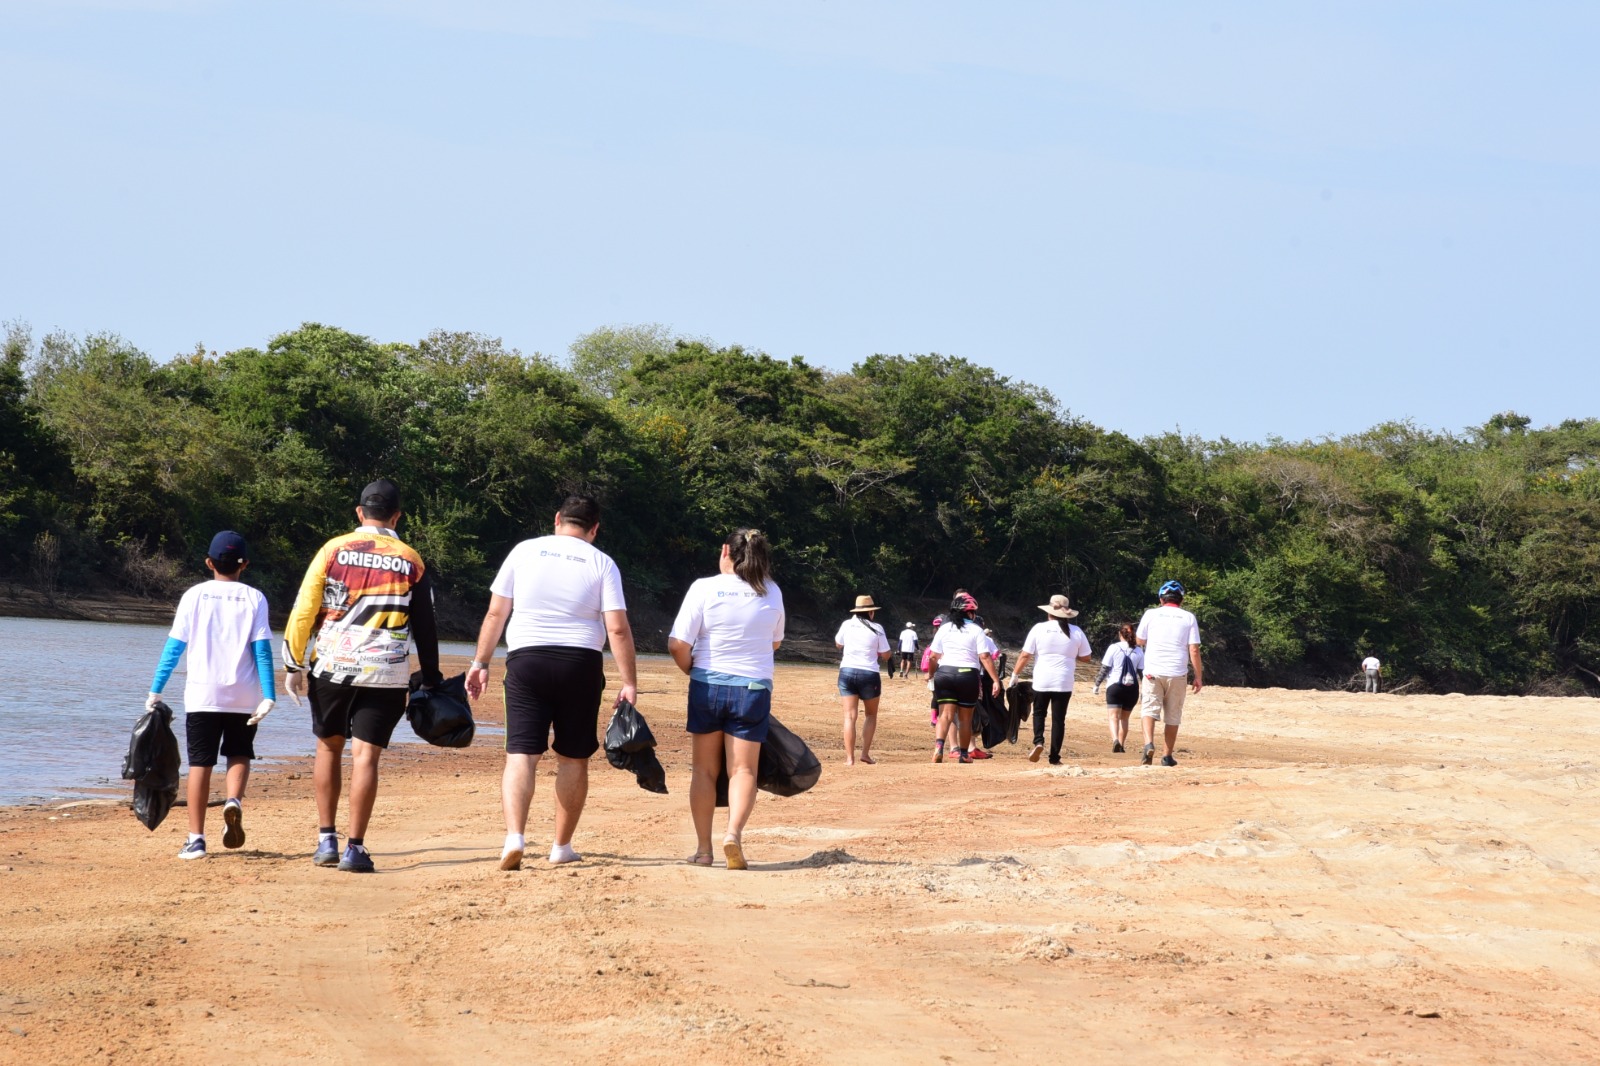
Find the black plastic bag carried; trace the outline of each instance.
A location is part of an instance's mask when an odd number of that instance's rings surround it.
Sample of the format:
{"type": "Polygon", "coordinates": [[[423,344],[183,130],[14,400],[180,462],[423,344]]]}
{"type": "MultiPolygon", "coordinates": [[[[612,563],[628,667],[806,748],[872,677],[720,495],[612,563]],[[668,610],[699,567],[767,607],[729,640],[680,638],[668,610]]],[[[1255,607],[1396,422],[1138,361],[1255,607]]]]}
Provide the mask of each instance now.
{"type": "Polygon", "coordinates": [[[133,807],[136,818],[150,830],[156,830],[175,804],[179,784],[180,756],[177,740],[171,728],[173,712],[164,702],[158,701],[154,707],[139,718],[132,732],[122,771],[122,778],[135,781],[133,807]]]}
{"type": "Polygon", "coordinates": [[[613,767],[634,773],[639,787],[657,794],[668,794],[664,769],[653,751],[656,741],[644,717],[630,702],[623,700],[617,707],[606,731],[604,744],[607,760],[613,767]]]}
{"type": "MultiPolygon", "coordinates": [[[[770,717],[767,739],[762,743],[757,770],[757,788],[784,797],[798,795],[812,788],[820,778],[822,767],[819,758],[802,740],[774,717],[770,717]]],[[[728,806],[728,776],[725,762],[717,780],[716,806],[728,806]]]]}
{"type": "Polygon", "coordinates": [[[431,689],[421,689],[419,672],[413,674],[406,716],[416,736],[432,745],[453,748],[469,747],[475,735],[475,725],[466,690],[464,673],[444,680],[431,689]]]}
{"type": "Polygon", "coordinates": [[[1011,687],[1004,692],[1009,713],[1008,741],[1013,744],[1017,743],[1020,726],[1031,714],[1033,695],[1033,682],[1020,680],[1013,683],[1011,687]]]}

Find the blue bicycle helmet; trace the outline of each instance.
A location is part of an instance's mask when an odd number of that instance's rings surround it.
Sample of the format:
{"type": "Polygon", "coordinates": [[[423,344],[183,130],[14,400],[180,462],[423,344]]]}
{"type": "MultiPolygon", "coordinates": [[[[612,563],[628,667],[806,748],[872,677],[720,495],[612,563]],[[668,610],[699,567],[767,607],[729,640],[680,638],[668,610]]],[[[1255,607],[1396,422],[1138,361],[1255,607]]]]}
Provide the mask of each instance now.
{"type": "Polygon", "coordinates": [[[1181,597],[1185,595],[1185,591],[1181,583],[1175,580],[1169,580],[1161,585],[1158,593],[1158,597],[1164,597],[1171,593],[1175,593],[1181,597]]]}

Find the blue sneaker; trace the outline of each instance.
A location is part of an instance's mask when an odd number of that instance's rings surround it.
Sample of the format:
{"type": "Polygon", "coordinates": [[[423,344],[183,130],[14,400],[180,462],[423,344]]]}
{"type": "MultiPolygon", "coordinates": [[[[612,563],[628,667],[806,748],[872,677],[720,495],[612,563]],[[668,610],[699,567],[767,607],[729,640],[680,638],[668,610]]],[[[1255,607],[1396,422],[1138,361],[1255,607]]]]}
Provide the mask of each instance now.
{"type": "Polygon", "coordinates": [[[338,863],[338,869],[345,872],[362,873],[375,873],[375,866],[365,847],[361,845],[349,844],[345,849],[338,863]]]}
{"type": "Polygon", "coordinates": [[[200,838],[186,844],[180,851],[177,857],[183,860],[203,859],[207,857],[206,844],[204,838],[200,838]]]}
{"type": "Polygon", "coordinates": [[[340,853],[337,836],[321,837],[317,849],[313,857],[314,865],[325,867],[338,866],[340,859],[340,853]]]}

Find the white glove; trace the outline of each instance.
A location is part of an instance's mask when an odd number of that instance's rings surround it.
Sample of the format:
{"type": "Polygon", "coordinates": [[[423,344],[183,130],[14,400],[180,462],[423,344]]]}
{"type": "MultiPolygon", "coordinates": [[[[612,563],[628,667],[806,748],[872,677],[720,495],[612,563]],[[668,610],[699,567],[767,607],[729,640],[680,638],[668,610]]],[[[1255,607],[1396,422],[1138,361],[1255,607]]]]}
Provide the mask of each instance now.
{"type": "Polygon", "coordinates": [[[251,726],[257,725],[261,721],[271,712],[275,705],[275,701],[271,699],[262,699],[258,705],[253,715],[247,720],[246,725],[251,726]]]}
{"type": "Polygon", "coordinates": [[[144,706],[146,711],[153,711],[157,703],[162,701],[161,694],[154,692],[150,692],[147,696],[144,706]]]}
{"type": "Polygon", "coordinates": [[[299,697],[306,697],[309,688],[308,675],[303,671],[293,671],[288,673],[285,679],[286,687],[290,694],[299,697]]]}

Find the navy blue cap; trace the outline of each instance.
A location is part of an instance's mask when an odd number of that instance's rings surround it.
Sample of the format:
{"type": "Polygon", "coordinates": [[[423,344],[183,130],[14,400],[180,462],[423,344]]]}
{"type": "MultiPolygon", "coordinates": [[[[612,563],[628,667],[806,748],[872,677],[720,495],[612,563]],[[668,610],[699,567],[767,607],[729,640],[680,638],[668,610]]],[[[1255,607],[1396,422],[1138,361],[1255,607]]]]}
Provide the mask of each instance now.
{"type": "Polygon", "coordinates": [[[212,538],[207,555],[214,560],[235,559],[248,559],[246,540],[238,533],[228,529],[217,534],[212,538]]]}

